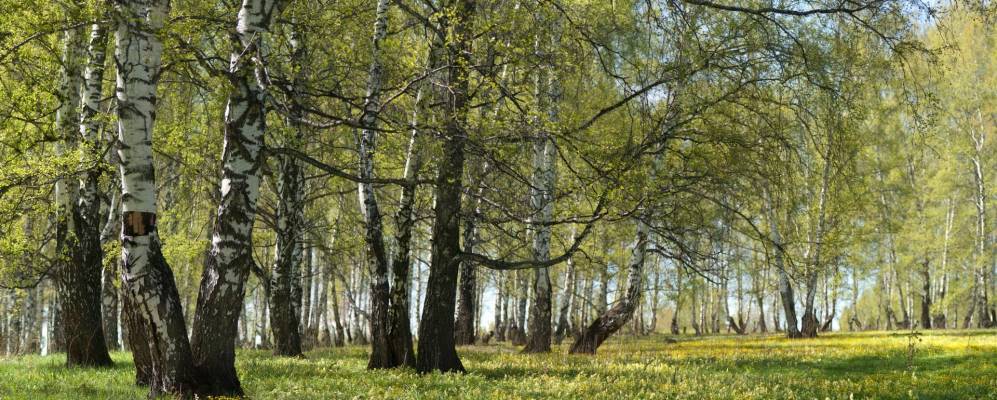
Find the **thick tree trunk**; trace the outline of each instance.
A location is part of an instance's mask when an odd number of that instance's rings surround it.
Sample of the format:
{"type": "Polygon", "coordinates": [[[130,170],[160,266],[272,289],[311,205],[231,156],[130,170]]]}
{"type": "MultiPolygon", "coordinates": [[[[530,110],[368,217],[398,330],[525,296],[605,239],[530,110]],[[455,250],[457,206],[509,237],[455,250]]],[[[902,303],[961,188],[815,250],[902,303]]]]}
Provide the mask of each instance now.
{"type": "MultiPolygon", "coordinates": [[[[116,35],[117,101],[122,210],[122,285],[132,312],[134,326],[132,343],[133,348],[147,347],[152,373],[148,380],[152,394],[167,393],[178,395],[189,395],[199,387],[179,298],[172,271],[162,254],[156,226],[156,188],[151,146],[156,99],[156,86],[163,47],[159,39],[168,11],[168,0],[149,1],[122,1],[118,3],[119,18],[116,35]]],[[[136,365],[144,364],[138,359],[136,365]]]]}
{"type": "Polygon", "coordinates": [[[264,93],[258,81],[263,78],[259,63],[264,49],[262,36],[268,31],[270,22],[278,15],[286,2],[279,0],[243,0],[237,19],[228,74],[231,86],[225,113],[222,177],[219,202],[212,237],[210,254],[206,257],[193,324],[191,342],[195,364],[208,381],[208,393],[223,395],[242,395],[242,389],[235,367],[235,348],[238,314],[245,296],[245,283],[253,263],[252,250],[252,227],[254,223],[260,186],[260,172],[263,162],[261,151],[264,144],[265,118],[264,93]]]}
{"type": "MultiPolygon", "coordinates": [[[[65,345],[68,366],[108,366],[112,364],[105,341],[100,311],[101,303],[100,281],[103,253],[100,241],[101,225],[97,195],[98,168],[88,169],[80,182],[70,176],[59,180],[56,186],[56,196],[58,200],[57,243],[60,264],[57,268],[56,280],[58,291],[58,328],[54,337],[62,340],[52,340],[50,350],[61,350],[60,345],[65,345]]],[[[64,138],[57,147],[57,152],[63,153],[78,148],[78,138],[81,134],[85,140],[84,163],[92,162],[89,155],[98,152],[99,143],[97,131],[90,129],[100,97],[107,36],[106,29],[99,24],[94,27],[88,53],[89,59],[86,68],[86,82],[83,86],[82,62],[83,38],[82,29],[65,30],[65,45],[60,93],[61,104],[57,112],[57,126],[64,138]],[[81,103],[81,87],[86,100],[81,103]],[[84,111],[81,119],[81,104],[84,111]]]]}
{"type": "Polygon", "coordinates": [[[274,354],[278,356],[287,356],[294,357],[302,355],[301,333],[299,331],[299,312],[294,303],[294,294],[300,295],[300,290],[295,293],[295,287],[298,283],[303,251],[302,228],[304,222],[303,207],[303,172],[300,165],[291,157],[281,157],[278,191],[279,200],[277,213],[276,256],[270,278],[270,287],[271,326],[274,339],[274,354]]]}
{"type": "Polygon", "coordinates": [[[126,295],[122,297],[122,317],[125,328],[126,344],[126,348],[132,353],[134,366],[136,370],[135,377],[136,384],[140,386],[150,386],[153,382],[153,361],[150,347],[147,342],[147,338],[150,333],[146,331],[145,326],[142,322],[141,315],[138,314],[139,310],[135,308],[130,301],[131,296],[126,295]]]}
{"type": "Polygon", "coordinates": [[[454,337],[454,318],[456,289],[460,250],[460,231],[459,218],[461,201],[462,181],[465,159],[464,149],[467,133],[466,129],[472,34],[471,20],[475,5],[474,0],[456,0],[451,9],[439,16],[439,31],[446,32],[447,38],[438,38],[445,43],[448,89],[446,93],[443,118],[445,122],[443,150],[436,182],[436,196],[435,217],[432,235],[431,267],[426,290],[425,304],[419,328],[419,346],[416,367],[420,373],[435,371],[446,372],[465,371],[456,351],[454,337]]]}
{"type": "Polygon", "coordinates": [[[636,238],[631,254],[631,258],[628,268],[628,282],[625,296],[610,309],[598,317],[582,334],[574,343],[568,351],[572,354],[594,354],[599,346],[614,333],[618,330],[631,318],[641,299],[643,274],[648,242],[649,228],[644,221],[637,221],[636,238]]]}

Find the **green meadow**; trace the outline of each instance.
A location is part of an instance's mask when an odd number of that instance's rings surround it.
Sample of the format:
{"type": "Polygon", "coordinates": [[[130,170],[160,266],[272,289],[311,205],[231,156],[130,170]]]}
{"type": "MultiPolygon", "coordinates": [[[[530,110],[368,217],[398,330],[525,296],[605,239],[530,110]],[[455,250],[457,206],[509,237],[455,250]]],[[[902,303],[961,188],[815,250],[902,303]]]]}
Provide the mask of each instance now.
{"type": "MultiPolygon", "coordinates": [[[[353,346],[312,350],[303,359],[279,359],[262,350],[244,350],[236,360],[248,396],[257,399],[534,399],[538,398],[647,399],[997,399],[997,331],[927,331],[915,337],[906,332],[835,333],[809,340],[789,340],[779,336],[641,337],[622,335],[609,341],[595,357],[568,355],[563,345],[546,355],[524,355],[504,344],[460,348],[460,353],[469,373],[420,376],[411,370],[366,371],[367,347],[353,346]]],[[[134,399],[146,397],[147,390],[133,385],[134,370],[129,353],[113,353],[116,366],[105,370],[66,369],[63,355],[4,358],[0,364],[0,399],[134,399]]]]}

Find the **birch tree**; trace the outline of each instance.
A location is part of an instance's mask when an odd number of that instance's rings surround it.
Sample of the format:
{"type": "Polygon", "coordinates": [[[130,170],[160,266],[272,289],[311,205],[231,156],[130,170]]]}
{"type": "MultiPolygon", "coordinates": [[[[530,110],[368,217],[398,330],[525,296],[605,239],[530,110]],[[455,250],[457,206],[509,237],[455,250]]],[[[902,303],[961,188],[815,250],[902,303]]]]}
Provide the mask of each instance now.
{"type": "Polygon", "coordinates": [[[117,2],[115,53],[117,80],[118,153],[120,158],[121,202],[122,282],[128,307],[132,312],[133,324],[128,327],[134,334],[131,344],[138,368],[150,367],[146,372],[151,394],[165,393],[186,395],[198,390],[198,381],[173,273],[163,256],[156,226],[157,205],[156,181],[151,148],[155,118],[156,92],[163,47],[160,37],[169,9],[168,0],[122,0],[117,2]]]}
{"type": "Polygon", "coordinates": [[[281,0],[243,0],[238,13],[227,75],[231,91],[227,100],[225,113],[220,196],[211,242],[211,248],[205,262],[192,329],[191,341],[195,365],[205,374],[210,393],[239,395],[243,393],[235,367],[235,341],[238,330],[238,316],[245,294],[245,284],[254,261],[252,257],[252,231],[260,189],[260,169],[263,163],[262,150],[266,125],[266,108],[264,104],[264,67],[267,47],[264,38],[274,18],[278,17],[286,2],[281,0]]]}
{"type": "Polygon", "coordinates": [[[362,128],[358,152],[360,158],[358,194],[362,213],[366,227],[365,232],[367,263],[371,276],[371,315],[370,324],[372,349],[367,369],[389,368],[396,366],[396,357],[391,354],[389,310],[390,302],[389,266],[388,255],[384,244],[382,216],[371,179],[375,177],[375,169],[374,157],[376,149],[377,121],[379,113],[383,71],[381,48],[388,29],[388,0],[378,0],[377,5],[372,43],[372,58],[363,113],[360,119],[362,128]]]}

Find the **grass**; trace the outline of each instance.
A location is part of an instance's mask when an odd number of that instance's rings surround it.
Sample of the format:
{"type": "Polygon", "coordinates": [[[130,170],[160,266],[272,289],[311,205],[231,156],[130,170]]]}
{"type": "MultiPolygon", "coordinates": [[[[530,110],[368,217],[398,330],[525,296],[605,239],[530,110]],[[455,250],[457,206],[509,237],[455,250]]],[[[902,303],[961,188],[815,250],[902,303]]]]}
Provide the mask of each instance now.
{"type": "MultiPolygon", "coordinates": [[[[263,351],[240,351],[237,363],[247,392],[254,399],[449,399],[453,398],[484,399],[582,398],[609,399],[997,399],[997,331],[927,331],[917,345],[912,365],[908,361],[908,336],[897,332],[837,333],[810,340],[789,340],[774,336],[680,338],[678,343],[667,343],[662,336],[635,338],[626,335],[609,341],[595,357],[566,355],[566,344],[548,355],[520,355],[515,348],[504,345],[466,347],[459,350],[469,373],[465,375],[430,375],[421,377],[410,370],[366,372],[366,347],[351,347],[310,351],[305,359],[278,359],[263,351]]],[[[34,356],[0,359],[0,399],[135,399],[144,397],[147,390],[133,386],[133,367],[128,353],[114,353],[115,367],[101,370],[65,369],[62,356],[34,356]]]]}

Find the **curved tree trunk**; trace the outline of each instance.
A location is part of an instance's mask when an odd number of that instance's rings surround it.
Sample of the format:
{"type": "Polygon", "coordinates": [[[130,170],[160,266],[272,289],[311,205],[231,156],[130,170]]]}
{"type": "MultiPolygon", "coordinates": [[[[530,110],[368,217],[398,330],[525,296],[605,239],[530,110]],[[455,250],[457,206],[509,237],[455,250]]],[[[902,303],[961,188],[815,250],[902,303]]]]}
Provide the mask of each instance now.
{"type": "Polygon", "coordinates": [[[252,255],[252,228],[255,218],[260,186],[260,169],[263,163],[261,152],[264,142],[265,120],[264,93],[258,81],[262,78],[259,66],[255,65],[264,49],[262,35],[268,31],[270,23],[286,3],[280,0],[243,0],[236,24],[228,76],[231,86],[225,113],[222,177],[219,202],[212,237],[210,253],[206,259],[199,291],[191,338],[195,364],[208,381],[207,394],[242,395],[242,389],[235,367],[235,345],[238,332],[238,317],[245,295],[245,284],[254,261],[252,255]]]}
{"type": "Polygon", "coordinates": [[[641,299],[644,268],[648,242],[649,228],[645,222],[638,220],[636,231],[636,239],[631,254],[631,258],[628,268],[628,281],[626,295],[611,308],[598,317],[593,322],[572,345],[569,351],[572,354],[595,354],[598,347],[609,337],[623,326],[631,318],[641,299]]]}

